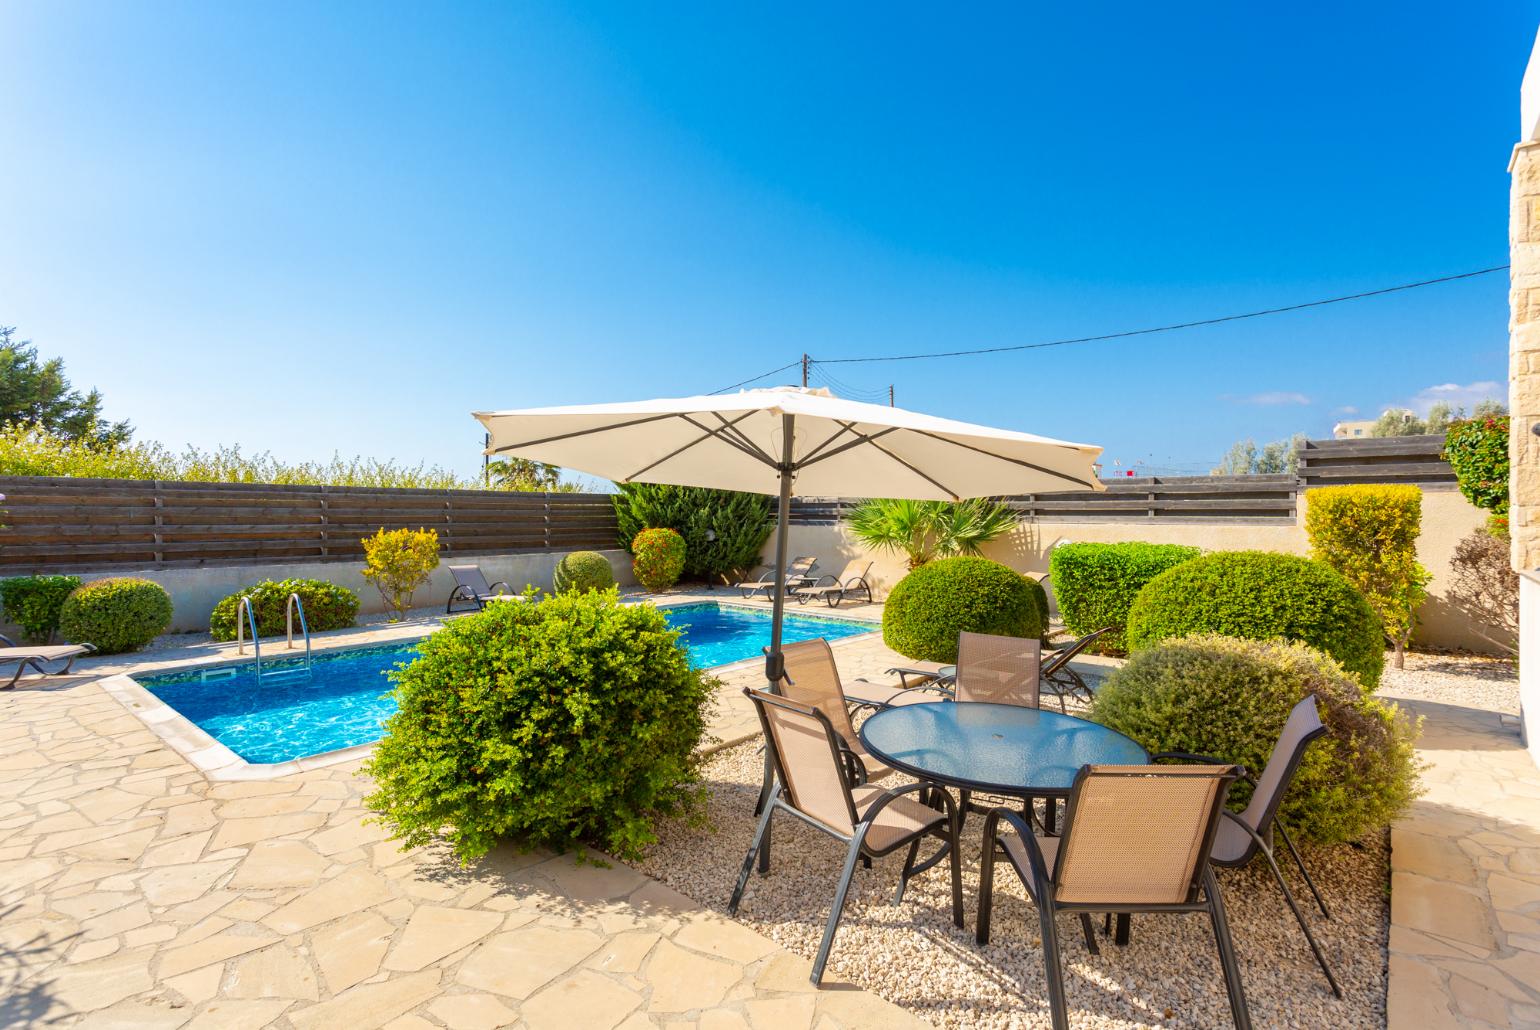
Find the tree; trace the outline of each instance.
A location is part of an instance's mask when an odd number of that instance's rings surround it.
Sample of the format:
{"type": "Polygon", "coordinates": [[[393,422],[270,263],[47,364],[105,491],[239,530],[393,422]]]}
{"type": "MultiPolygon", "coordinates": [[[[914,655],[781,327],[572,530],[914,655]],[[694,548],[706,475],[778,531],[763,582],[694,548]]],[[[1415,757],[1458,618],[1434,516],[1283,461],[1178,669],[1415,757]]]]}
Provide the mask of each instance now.
{"type": "Polygon", "coordinates": [[[489,462],[486,469],[489,484],[503,490],[518,491],[553,491],[558,489],[561,469],[557,466],[521,458],[501,458],[489,462]]]}
{"type": "Polygon", "coordinates": [[[634,483],[620,484],[613,498],[621,546],[629,550],[638,533],[648,528],[669,528],[684,537],[686,552],[683,575],[692,579],[728,579],[759,564],[761,550],[774,525],[773,500],[766,495],[662,484],[634,483]]]}
{"type": "Polygon", "coordinates": [[[30,341],[14,341],[15,328],[0,326],[0,426],[25,425],[39,426],[51,434],[62,439],[110,447],[126,442],[132,434],[132,426],[126,421],[111,423],[101,416],[102,395],[95,388],[83,395],[73,388],[65,375],[62,359],[41,360],[30,341]]]}
{"type": "Polygon", "coordinates": [[[1428,435],[1428,427],[1426,422],[1409,409],[1386,409],[1371,429],[1369,435],[1373,437],[1383,437],[1428,435]]]}
{"type": "Polygon", "coordinates": [[[905,554],[911,571],[936,558],[980,554],[982,545],[1011,531],[1020,521],[1020,515],[1005,504],[981,498],[955,502],[873,498],[862,502],[845,516],[853,534],[873,549],[905,554]]]}
{"type": "Polygon", "coordinates": [[[1428,434],[1434,435],[1446,432],[1450,424],[1454,419],[1464,417],[1463,408],[1456,408],[1445,402],[1437,402],[1430,407],[1424,428],[1428,434]]]}
{"type": "Polygon", "coordinates": [[[1212,469],[1210,474],[1216,476],[1242,476],[1246,475],[1292,473],[1297,469],[1297,449],[1305,438],[1304,433],[1297,433],[1287,439],[1269,442],[1259,450],[1254,440],[1248,438],[1233,444],[1219,465],[1212,469]]]}

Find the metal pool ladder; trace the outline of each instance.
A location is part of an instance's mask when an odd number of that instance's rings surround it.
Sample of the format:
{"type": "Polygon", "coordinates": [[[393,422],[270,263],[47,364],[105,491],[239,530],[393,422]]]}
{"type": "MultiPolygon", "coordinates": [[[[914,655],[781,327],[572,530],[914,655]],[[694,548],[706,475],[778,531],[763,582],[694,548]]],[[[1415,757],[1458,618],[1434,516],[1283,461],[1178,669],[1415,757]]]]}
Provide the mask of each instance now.
{"type": "MultiPolygon", "coordinates": [[[[298,611],[306,659],[301,667],[270,669],[266,675],[272,677],[302,674],[308,679],[311,674],[311,640],[302,600],[297,593],[291,593],[286,603],[286,623],[287,649],[294,649],[293,625],[294,613],[298,611]]],[[[254,672],[259,685],[263,678],[260,650],[260,642],[250,596],[242,596],[238,612],[237,626],[238,654],[244,654],[244,631],[249,625],[254,653],[254,672]]]]}
{"type": "Polygon", "coordinates": [[[250,595],[244,595],[240,602],[237,614],[237,630],[238,654],[244,654],[243,632],[249,624],[254,651],[255,673],[257,680],[260,684],[261,674],[260,644],[250,595]]]}

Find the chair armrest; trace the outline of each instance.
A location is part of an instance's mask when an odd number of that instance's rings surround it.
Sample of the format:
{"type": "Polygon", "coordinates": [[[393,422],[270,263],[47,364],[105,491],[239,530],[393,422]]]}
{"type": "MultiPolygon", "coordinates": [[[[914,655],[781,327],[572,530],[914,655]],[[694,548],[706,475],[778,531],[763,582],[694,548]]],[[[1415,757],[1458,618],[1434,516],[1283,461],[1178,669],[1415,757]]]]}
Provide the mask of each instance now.
{"type": "Polygon", "coordinates": [[[1255,780],[1244,766],[1218,757],[1201,755],[1186,752],[1172,751],[1151,754],[1150,758],[1152,763],[1164,761],[1178,761],[1196,764],[1222,765],[1233,766],[1237,771],[1237,777],[1255,786],[1255,780]]]}
{"type": "Polygon", "coordinates": [[[957,812],[955,801],[944,787],[931,781],[922,780],[902,787],[889,789],[877,797],[860,816],[860,821],[869,822],[893,801],[904,795],[933,788],[944,800],[947,814],[955,822],[957,812]]]}
{"type": "Polygon", "coordinates": [[[510,585],[505,581],[497,581],[489,585],[489,592],[493,594],[503,593],[508,594],[512,594],[513,592],[510,585]],[[502,587],[500,592],[498,587],[502,587]]]}
{"type": "Polygon", "coordinates": [[[18,646],[12,639],[0,633],[0,643],[7,647],[14,647],[18,646]]]}
{"type": "Polygon", "coordinates": [[[898,703],[898,699],[906,694],[913,693],[933,692],[940,695],[942,700],[950,701],[956,698],[953,690],[941,684],[940,680],[936,680],[909,687],[905,685],[901,692],[888,700],[883,707],[891,707],[898,703]]]}
{"type": "MultiPolygon", "coordinates": [[[[984,850],[986,855],[991,854],[997,845],[999,836],[999,824],[1002,820],[1011,825],[1023,842],[1028,854],[1029,870],[1018,870],[1021,874],[1029,874],[1040,889],[1046,891],[1052,882],[1047,872],[1046,863],[1036,836],[1018,813],[1003,807],[998,807],[987,813],[983,833],[984,850]]],[[[1007,856],[1014,867],[1015,863],[1006,852],[1007,856]]]]}

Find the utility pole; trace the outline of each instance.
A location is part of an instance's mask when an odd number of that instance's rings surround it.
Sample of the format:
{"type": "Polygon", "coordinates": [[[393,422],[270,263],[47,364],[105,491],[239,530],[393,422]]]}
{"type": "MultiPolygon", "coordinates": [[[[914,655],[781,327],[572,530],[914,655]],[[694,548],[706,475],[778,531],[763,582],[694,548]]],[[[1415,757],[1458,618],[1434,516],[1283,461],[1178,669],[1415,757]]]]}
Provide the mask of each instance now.
{"type": "Polygon", "coordinates": [[[893,384],[890,384],[889,391],[889,402],[891,408],[895,406],[894,388],[893,384]]]}
{"type": "Polygon", "coordinates": [[[804,353],[801,359],[801,384],[804,389],[808,386],[808,379],[810,359],[808,354],[804,353]]]}
{"type": "Polygon", "coordinates": [[[490,433],[484,433],[483,469],[484,487],[490,489],[489,455],[485,452],[490,446],[490,433]]]}

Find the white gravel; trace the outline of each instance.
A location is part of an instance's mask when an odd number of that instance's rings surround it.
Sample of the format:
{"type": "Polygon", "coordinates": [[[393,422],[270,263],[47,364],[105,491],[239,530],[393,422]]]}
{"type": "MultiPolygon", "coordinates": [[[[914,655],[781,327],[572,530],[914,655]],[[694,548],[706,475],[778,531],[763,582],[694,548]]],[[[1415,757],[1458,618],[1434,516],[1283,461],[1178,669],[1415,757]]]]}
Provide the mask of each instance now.
{"type": "MultiPolygon", "coordinates": [[[[889,904],[903,857],[892,855],[857,875],[825,979],[856,983],[944,1027],[1048,1027],[1049,1022],[1035,909],[1009,867],[998,869],[992,943],[982,950],[973,942],[981,818],[973,815],[964,830],[965,931],[951,925],[946,862],[914,881],[901,907],[889,904]]],[[[1334,1000],[1266,867],[1220,873],[1254,1022],[1259,1027],[1384,1027],[1388,920],[1386,843],[1381,837],[1358,847],[1307,850],[1306,859],[1333,909],[1334,919],[1313,921],[1347,997],[1334,1000]]],[[[1072,1023],[1077,1027],[1229,1027],[1231,1016],[1206,916],[1135,916],[1132,944],[1121,949],[1103,937],[1101,956],[1090,956],[1073,917],[1060,921],[1072,1023]]],[[[748,743],[713,755],[705,772],[712,791],[709,815],[716,832],[670,823],[638,869],[723,912],[752,833],[762,758],[748,743]]],[[[787,818],[777,820],[771,875],[751,879],[738,919],[807,958],[814,955],[835,887],[842,851],[838,843],[787,818]]]]}
{"type": "Polygon", "coordinates": [[[1516,715],[1519,711],[1519,691],[1516,665],[1507,660],[1475,655],[1450,655],[1409,653],[1403,670],[1391,669],[1388,660],[1379,691],[1382,695],[1429,701],[1516,715]]]}

